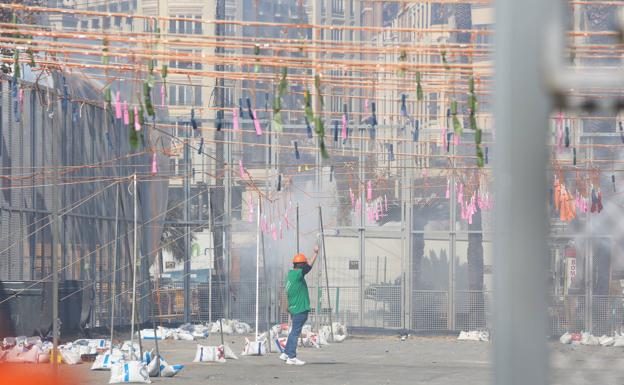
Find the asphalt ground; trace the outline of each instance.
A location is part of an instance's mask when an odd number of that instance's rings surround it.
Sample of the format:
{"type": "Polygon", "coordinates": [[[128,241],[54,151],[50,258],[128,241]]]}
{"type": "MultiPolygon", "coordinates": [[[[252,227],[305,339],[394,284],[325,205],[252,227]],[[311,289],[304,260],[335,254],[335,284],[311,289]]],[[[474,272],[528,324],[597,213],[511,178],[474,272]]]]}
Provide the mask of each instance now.
{"type": "MultiPolygon", "coordinates": [[[[303,366],[287,366],[279,359],[277,353],[270,353],[264,356],[244,357],[240,355],[244,342],[244,336],[226,336],[226,342],[239,356],[239,360],[229,360],[225,363],[193,363],[196,347],[196,342],[167,340],[159,343],[161,354],[170,364],[184,364],[185,368],[174,378],[151,378],[154,384],[188,385],[193,384],[237,385],[260,384],[321,384],[356,385],[403,384],[460,385],[487,384],[491,382],[491,344],[483,342],[457,341],[455,337],[410,337],[405,342],[394,336],[353,336],[342,343],[335,343],[320,349],[312,348],[299,348],[298,357],[307,363],[303,366]]],[[[550,366],[552,383],[564,385],[585,384],[624,384],[624,348],[613,348],[563,345],[553,342],[550,346],[550,366]]],[[[63,373],[79,376],[81,384],[91,385],[108,384],[110,371],[90,371],[90,364],[84,363],[72,366],[63,365],[63,373]]],[[[198,342],[204,345],[217,345],[221,342],[217,335],[198,342]]],[[[154,342],[144,342],[144,347],[150,350],[154,342]]]]}

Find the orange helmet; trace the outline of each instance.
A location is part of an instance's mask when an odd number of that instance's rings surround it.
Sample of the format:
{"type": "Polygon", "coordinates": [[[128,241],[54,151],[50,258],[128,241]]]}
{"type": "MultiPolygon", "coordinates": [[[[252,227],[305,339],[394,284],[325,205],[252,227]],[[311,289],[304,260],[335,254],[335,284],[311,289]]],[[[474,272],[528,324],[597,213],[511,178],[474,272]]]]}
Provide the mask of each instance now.
{"type": "Polygon", "coordinates": [[[305,255],[301,253],[297,254],[296,254],[293,259],[293,263],[307,263],[307,259],[305,255]]]}

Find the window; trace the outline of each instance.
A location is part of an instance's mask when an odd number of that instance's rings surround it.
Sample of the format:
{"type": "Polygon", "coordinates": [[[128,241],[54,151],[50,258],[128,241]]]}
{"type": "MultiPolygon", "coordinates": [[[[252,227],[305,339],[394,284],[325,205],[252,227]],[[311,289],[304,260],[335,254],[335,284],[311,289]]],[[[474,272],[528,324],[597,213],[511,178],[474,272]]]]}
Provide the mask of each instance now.
{"type": "Polygon", "coordinates": [[[186,87],[182,86],[178,86],[178,105],[185,105],[187,104],[186,91],[186,87]]]}
{"type": "MultiPolygon", "coordinates": [[[[196,22],[195,25],[194,33],[200,35],[203,33],[203,24],[200,22],[196,22]]],[[[194,17],[196,18],[194,19],[201,21],[202,17],[198,15],[194,17]]]]}
{"type": "Polygon", "coordinates": [[[173,15],[172,18],[185,19],[183,20],[169,20],[169,33],[188,34],[197,34],[199,35],[203,33],[203,26],[201,22],[202,18],[200,15],[173,15]],[[196,22],[190,19],[198,20],[196,22]]]}
{"type": "Polygon", "coordinates": [[[344,0],[332,0],[332,13],[337,14],[343,14],[344,12],[344,0]]]}
{"type": "Polygon", "coordinates": [[[202,105],[202,87],[198,85],[196,85],[195,87],[194,85],[195,90],[194,101],[194,105],[196,106],[198,106],[202,105]]]}
{"type": "Polygon", "coordinates": [[[191,56],[187,59],[181,58],[170,60],[170,67],[173,68],[202,70],[202,64],[198,58],[201,54],[201,51],[187,50],[178,50],[175,52],[182,54],[182,56],[191,56]]]}
{"type": "Polygon", "coordinates": [[[203,88],[199,85],[192,86],[184,85],[169,85],[169,92],[168,96],[170,105],[187,106],[195,105],[196,106],[202,105],[203,99],[203,94],[202,96],[203,88]]]}
{"type": "Polygon", "coordinates": [[[168,95],[169,99],[169,104],[174,105],[178,104],[177,103],[176,92],[176,86],[174,85],[170,85],[169,87],[169,91],[168,95]]]}
{"type": "Polygon", "coordinates": [[[100,23],[99,18],[98,20],[97,18],[92,20],[92,28],[95,29],[99,29],[100,27],[100,23]]]}

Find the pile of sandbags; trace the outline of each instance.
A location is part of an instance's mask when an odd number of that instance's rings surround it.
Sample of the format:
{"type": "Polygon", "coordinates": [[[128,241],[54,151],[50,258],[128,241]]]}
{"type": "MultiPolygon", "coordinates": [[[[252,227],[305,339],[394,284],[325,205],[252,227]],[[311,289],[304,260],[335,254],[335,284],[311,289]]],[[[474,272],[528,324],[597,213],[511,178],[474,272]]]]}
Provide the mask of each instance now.
{"type": "MultiPolygon", "coordinates": [[[[30,337],[20,336],[18,337],[7,337],[3,339],[0,352],[0,361],[16,363],[46,363],[50,361],[51,352],[53,347],[51,342],[47,341],[43,341],[38,337],[30,337]]],[[[103,339],[80,339],[73,342],[69,342],[58,346],[58,350],[59,362],[71,365],[81,363],[84,355],[94,355],[110,348],[110,341],[103,339]]]]}
{"type": "Polygon", "coordinates": [[[38,337],[31,337],[20,336],[16,337],[7,337],[3,339],[0,352],[0,362],[17,363],[44,363],[49,362],[49,352],[51,349],[51,344],[45,343],[38,337]]]}
{"type": "Polygon", "coordinates": [[[602,335],[601,337],[597,337],[587,332],[575,333],[571,333],[567,332],[560,336],[559,340],[561,344],[584,345],[588,346],[619,347],[624,347],[624,336],[616,332],[613,336],[602,335]]]}
{"type": "Polygon", "coordinates": [[[223,325],[223,333],[227,335],[237,334],[240,335],[252,333],[252,329],[250,325],[244,322],[235,319],[231,320],[226,319],[222,319],[221,322],[218,321],[210,323],[207,325],[211,333],[221,333],[221,325],[223,325]]]}
{"type": "MultiPolygon", "coordinates": [[[[152,329],[144,329],[140,331],[140,338],[146,340],[155,340],[153,339],[163,340],[168,339],[192,341],[198,339],[204,339],[208,337],[210,331],[210,327],[203,325],[184,324],[177,328],[157,327],[156,332],[152,329]]],[[[137,338],[139,334],[137,331],[137,338]]]]}
{"type": "Polygon", "coordinates": [[[319,336],[321,341],[325,340],[335,342],[342,342],[346,339],[348,334],[346,325],[342,325],[341,323],[337,322],[333,322],[331,328],[327,325],[322,326],[319,332],[319,336]],[[331,338],[332,328],[333,330],[333,341],[331,338]]]}
{"type": "Polygon", "coordinates": [[[489,332],[487,331],[461,331],[457,339],[461,341],[474,341],[489,342],[489,332]]]}
{"type": "Polygon", "coordinates": [[[145,351],[141,361],[133,360],[130,351],[133,348],[127,340],[124,344],[128,350],[123,352],[121,348],[115,347],[110,351],[99,354],[91,366],[91,370],[111,370],[111,383],[128,382],[149,382],[149,378],[154,376],[173,377],[183,368],[183,365],[171,365],[161,356],[157,356],[153,349],[149,351],[145,351]],[[124,378],[120,379],[120,374],[124,374],[124,378]],[[137,381],[130,381],[130,378],[135,378],[137,381]]]}
{"type": "MultiPolygon", "coordinates": [[[[311,325],[308,324],[303,327],[301,335],[298,341],[298,346],[303,347],[314,347],[318,348],[325,345],[330,345],[332,328],[327,324],[321,327],[318,333],[313,333],[311,325]]],[[[269,331],[270,339],[275,345],[279,351],[283,351],[285,347],[288,336],[290,332],[290,328],[288,324],[282,323],[273,326],[269,331]]],[[[334,337],[333,342],[342,342],[346,339],[348,334],[346,326],[338,322],[332,323],[334,337]]]]}

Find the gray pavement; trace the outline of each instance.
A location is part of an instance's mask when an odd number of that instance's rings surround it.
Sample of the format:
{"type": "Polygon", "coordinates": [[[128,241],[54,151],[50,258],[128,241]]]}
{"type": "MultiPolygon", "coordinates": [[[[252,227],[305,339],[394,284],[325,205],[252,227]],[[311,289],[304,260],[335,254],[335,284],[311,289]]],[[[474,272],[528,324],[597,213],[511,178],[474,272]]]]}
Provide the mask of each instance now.
{"type": "MultiPolygon", "coordinates": [[[[282,384],[366,385],[399,384],[464,385],[489,384],[491,379],[490,344],[481,342],[458,341],[453,337],[412,337],[406,341],[401,341],[396,337],[355,336],[343,342],[319,349],[311,348],[300,348],[299,357],[307,362],[306,366],[297,367],[285,365],[275,353],[260,357],[242,357],[238,360],[230,360],[226,363],[192,363],[197,343],[188,341],[164,341],[160,343],[161,353],[170,364],[185,364],[185,368],[175,378],[152,378],[153,383],[179,385],[204,384],[227,385],[282,384]]],[[[551,342],[551,367],[553,384],[624,384],[624,348],[612,348],[562,345],[551,342]]],[[[90,371],[88,364],[80,364],[67,369],[82,376],[84,385],[108,384],[109,372],[90,371]]],[[[226,337],[226,343],[239,355],[245,338],[237,336],[226,337]]],[[[220,339],[212,335],[208,340],[200,341],[203,345],[217,345],[220,339]]],[[[150,348],[153,343],[145,343],[150,348]]]]}
{"type": "MultiPolygon", "coordinates": [[[[164,341],[160,343],[161,353],[169,363],[187,365],[176,378],[151,378],[154,383],[169,383],[178,385],[203,384],[243,385],[252,384],[339,384],[343,385],[414,384],[431,384],[436,385],[459,384],[466,385],[487,383],[489,378],[488,344],[459,342],[449,338],[412,338],[402,342],[396,337],[356,337],[321,349],[309,348],[299,348],[299,357],[308,363],[303,367],[286,366],[275,353],[260,357],[241,357],[237,360],[230,360],[226,363],[191,363],[194,358],[196,343],[186,341],[164,341]]],[[[109,373],[89,371],[89,365],[83,364],[72,368],[85,376],[87,385],[108,383],[109,373]]],[[[244,341],[242,337],[228,337],[226,341],[237,355],[241,352],[244,341]]],[[[211,337],[203,344],[218,344],[218,338],[211,337]]]]}

